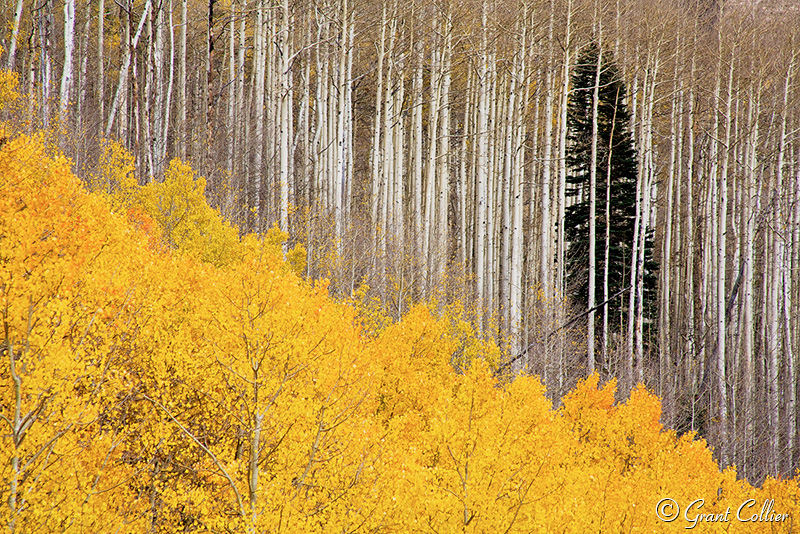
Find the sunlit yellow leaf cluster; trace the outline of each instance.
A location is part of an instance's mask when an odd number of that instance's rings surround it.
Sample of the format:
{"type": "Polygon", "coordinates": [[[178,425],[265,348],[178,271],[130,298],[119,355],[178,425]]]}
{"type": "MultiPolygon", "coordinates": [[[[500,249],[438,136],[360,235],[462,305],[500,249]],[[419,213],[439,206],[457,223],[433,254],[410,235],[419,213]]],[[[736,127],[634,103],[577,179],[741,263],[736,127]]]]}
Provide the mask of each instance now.
{"type": "Polygon", "coordinates": [[[673,532],[685,530],[687,519],[665,522],[656,516],[656,504],[668,497],[683,507],[703,498],[703,514],[734,509],[729,521],[698,521],[695,530],[705,532],[790,532],[798,509],[798,482],[767,480],[761,490],[739,481],[732,470],[720,472],[705,442],[662,429],[658,397],[639,387],[625,403],[615,403],[615,383],[600,385],[596,374],[581,383],[554,409],[537,377],[498,380],[498,348],[480,339],[454,308],[435,314],[422,305],[411,308],[400,321],[359,318],[360,308],[330,299],[325,281],[312,284],[302,279],[305,251],[299,246],[283,254],[287,235],[275,230],[264,236],[239,237],[203,200],[203,183],[185,163],[173,162],[163,181],[140,187],[133,180],[133,161],[116,145],[109,143],[90,191],[70,172],[70,161],[47,151],[41,137],[16,136],[0,148],[0,298],[2,363],[0,367],[0,520],[6,532],[367,532],[428,533],[673,532]],[[749,498],[760,504],[774,498],[774,512],[791,515],[785,522],[737,522],[735,512],[749,498]]]}

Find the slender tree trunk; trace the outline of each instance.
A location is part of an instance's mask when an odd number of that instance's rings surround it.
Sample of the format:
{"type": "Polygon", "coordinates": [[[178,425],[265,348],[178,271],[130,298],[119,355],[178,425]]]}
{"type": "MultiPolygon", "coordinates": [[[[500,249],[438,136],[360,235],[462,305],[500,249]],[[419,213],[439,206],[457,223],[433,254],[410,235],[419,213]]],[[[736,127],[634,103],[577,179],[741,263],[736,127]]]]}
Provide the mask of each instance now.
{"type": "MultiPolygon", "coordinates": [[[[567,127],[567,113],[569,92],[571,35],[572,0],[567,0],[565,32],[563,48],[564,52],[564,59],[562,81],[560,118],[559,147],[558,221],[557,250],[557,287],[559,299],[564,297],[566,289],[565,284],[565,230],[564,226],[566,202],[566,149],[567,127]]],[[[554,398],[558,398],[563,394],[564,362],[565,341],[563,334],[559,336],[558,357],[553,375],[557,377],[553,384],[547,384],[548,388],[555,391],[554,398]]],[[[563,313],[558,317],[563,319],[563,313]]]]}
{"type": "MultiPolygon", "coordinates": [[[[541,196],[541,243],[539,273],[542,292],[542,297],[546,307],[550,310],[552,295],[552,236],[551,229],[552,225],[551,206],[552,170],[552,145],[554,114],[553,100],[555,95],[554,72],[554,40],[553,36],[555,21],[555,1],[551,0],[548,30],[548,42],[549,50],[545,75],[544,104],[544,127],[541,196]]],[[[547,318],[548,322],[552,320],[547,318]]]]}
{"type": "Polygon", "coordinates": [[[180,158],[185,161],[187,157],[187,108],[188,104],[187,95],[187,79],[188,75],[187,66],[187,56],[188,52],[187,45],[188,23],[188,0],[181,0],[181,21],[180,26],[179,49],[178,100],[177,104],[178,110],[178,127],[176,131],[177,139],[177,151],[180,158]]]}
{"type": "Polygon", "coordinates": [[[588,297],[587,308],[589,312],[587,319],[587,344],[588,372],[593,373],[596,367],[595,354],[595,324],[596,314],[594,310],[596,297],[596,269],[597,265],[596,250],[596,228],[597,224],[596,211],[598,140],[598,115],[600,80],[603,53],[602,46],[602,23],[600,23],[598,31],[598,51],[592,101],[592,130],[590,164],[589,205],[589,250],[588,279],[588,297]]]}
{"type": "Polygon", "coordinates": [[[17,44],[23,9],[23,0],[17,0],[12,24],[10,40],[7,59],[7,70],[14,71],[15,63],[17,44]]]}
{"type": "MultiPolygon", "coordinates": [[[[279,180],[280,196],[279,227],[284,232],[289,232],[289,211],[290,149],[292,113],[293,104],[290,78],[291,74],[289,65],[290,47],[289,20],[290,16],[288,0],[281,0],[281,21],[278,42],[280,93],[280,113],[279,126],[280,130],[279,149],[279,180]]],[[[346,54],[346,36],[347,4],[345,0],[342,33],[342,55],[346,54]]],[[[341,235],[341,189],[337,201],[337,240],[341,235]]],[[[343,126],[344,118],[340,116],[340,144],[343,144],[343,126]]],[[[338,181],[339,189],[345,178],[342,171],[342,175],[338,181]]],[[[340,87],[341,98],[345,99],[346,93],[340,87]]],[[[340,171],[345,170],[343,161],[339,166],[340,171]]],[[[344,146],[340,146],[340,154],[344,153],[344,146]]],[[[344,71],[344,65],[340,65],[340,70],[344,71]]]]}
{"type": "MultiPolygon", "coordinates": [[[[105,135],[108,137],[113,126],[116,115],[119,109],[122,108],[121,113],[127,114],[127,110],[125,106],[121,106],[122,96],[128,89],[127,82],[128,75],[133,55],[148,15],[152,3],[148,0],[145,4],[143,13],[132,41],[127,48],[123,65],[120,70],[121,74],[108,120],[105,135]]],[[[123,141],[125,138],[125,130],[123,127],[123,141]]]]}
{"type": "Polygon", "coordinates": [[[262,228],[262,178],[264,171],[263,163],[264,149],[264,121],[265,65],[267,60],[266,47],[266,0],[259,0],[256,16],[253,75],[254,88],[252,94],[253,101],[255,134],[252,143],[254,151],[252,174],[250,187],[251,191],[252,228],[259,232],[262,228]]]}
{"type": "Polygon", "coordinates": [[[105,65],[104,34],[105,12],[105,0],[98,0],[98,32],[97,45],[98,49],[97,68],[97,95],[99,119],[101,125],[105,122],[105,65]]]}
{"type": "Polygon", "coordinates": [[[437,283],[441,284],[444,280],[448,257],[448,247],[450,235],[448,221],[450,189],[449,185],[450,175],[450,98],[451,76],[452,34],[451,15],[445,12],[441,25],[444,36],[441,67],[442,71],[440,101],[438,142],[439,140],[438,159],[439,169],[437,173],[438,182],[437,187],[437,220],[436,224],[437,232],[437,261],[435,270],[437,283]]]}
{"type": "Polygon", "coordinates": [[[732,120],[731,116],[735,51],[735,46],[731,53],[728,75],[727,95],[725,109],[725,133],[718,192],[719,197],[717,267],[716,277],[717,281],[717,383],[716,387],[718,396],[719,408],[720,439],[719,452],[721,465],[726,466],[729,460],[728,428],[730,423],[728,415],[726,344],[726,291],[727,249],[726,244],[728,209],[728,160],[730,151],[731,129],[732,120]]]}
{"type": "Polygon", "coordinates": [[[64,64],[62,72],[60,92],[59,120],[63,128],[70,99],[70,93],[73,81],[73,71],[72,64],[74,53],[74,36],[75,14],[75,0],[64,0],[64,34],[63,38],[64,50],[64,64]]]}
{"type": "MultiPolygon", "coordinates": [[[[478,122],[476,136],[477,163],[476,168],[476,192],[475,207],[476,211],[475,254],[476,298],[480,310],[486,306],[487,296],[485,292],[486,278],[487,203],[488,159],[488,120],[489,100],[487,84],[489,67],[488,58],[487,0],[484,0],[482,6],[482,47],[483,53],[480,60],[477,83],[478,99],[478,122]]],[[[481,310],[479,325],[485,325],[485,313],[481,310]]]]}

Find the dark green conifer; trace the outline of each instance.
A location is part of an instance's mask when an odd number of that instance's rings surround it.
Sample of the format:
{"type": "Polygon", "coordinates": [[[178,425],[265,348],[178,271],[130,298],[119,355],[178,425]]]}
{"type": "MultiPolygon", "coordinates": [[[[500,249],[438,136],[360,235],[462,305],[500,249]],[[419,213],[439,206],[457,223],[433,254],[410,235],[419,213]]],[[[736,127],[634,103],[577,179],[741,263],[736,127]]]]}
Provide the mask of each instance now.
{"type": "MultiPolygon", "coordinates": [[[[611,54],[604,50],[601,67],[598,107],[598,133],[596,187],[596,284],[595,302],[599,305],[604,301],[603,286],[604,264],[609,261],[609,298],[630,285],[630,269],[634,235],[637,171],[637,156],[630,129],[630,118],[626,103],[626,89],[611,54]],[[610,178],[610,205],[609,258],[605,258],[606,199],[609,162],[609,152],[611,169],[610,178]]],[[[580,309],[586,309],[588,298],[589,233],[589,199],[592,129],[592,105],[599,49],[593,42],[582,54],[573,73],[567,120],[568,140],[566,157],[568,206],[565,213],[565,234],[568,242],[567,257],[567,292],[573,304],[580,309]]],[[[645,322],[651,327],[655,296],[655,265],[652,260],[652,234],[646,238],[645,263],[645,322]]],[[[627,320],[627,291],[609,303],[609,322],[612,332],[624,330],[627,320]]],[[[600,334],[602,326],[602,310],[598,310],[596,325],[600,334]]]]}

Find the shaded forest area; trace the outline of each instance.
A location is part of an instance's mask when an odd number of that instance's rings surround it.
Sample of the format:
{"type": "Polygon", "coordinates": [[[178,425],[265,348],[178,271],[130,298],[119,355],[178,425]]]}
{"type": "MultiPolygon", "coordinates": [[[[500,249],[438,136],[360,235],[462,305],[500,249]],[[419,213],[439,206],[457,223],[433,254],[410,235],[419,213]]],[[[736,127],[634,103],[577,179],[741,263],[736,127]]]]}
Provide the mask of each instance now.
{"type": "MultiPolygon", "coordinates": [[[[82,177],[94,176],[105,139],[117,139],[133,156],[138,183],[161,182],[170,160],[179,156],[206,177],[209,202],[244,231],[277,226],[306,247],[308,279],[331,278],[331,293],[375,302],[397,320],[418,301],[461,302],[486,335],[499,340],[509,356],[507,368],[540,374],[551,399],[559,399],[592,370],[619,379],[622,397],[641,381],[664,399],[663,423],[679,431],[696,430],[709,439],[721,464],[735,463],[749,481],[794,472],[800,452],[797,412],[798,354],[800,346],[800,108],[798,100],[799,10],[791,1],[579,0],[381,2],[377,0],[302,1],[74,0],[15,0],[0,7],[4,27],[1,62],[17,73],[25,98],[1,113],[23,130],[49,129],[82,177]],[[626,123],[635,156],[630,205],[633,235],[609,268],[625,281],[617,291],[588,291],[585,301],[571,280],[577,240],[563,222],[579,203],[594,203],[595,253],[605,246],[604,236],[616,221],[605,215],[606,181],[615,176],[614,164],[603,167],[601,80],[613,70],[613,82],[625,90],[626,123]],[[568,109],[589,92],[594,136],[588,169],[580,167],[568,109]]],[[[587,258],[581,269],[597,273],[603,265],[587,258]]]]}

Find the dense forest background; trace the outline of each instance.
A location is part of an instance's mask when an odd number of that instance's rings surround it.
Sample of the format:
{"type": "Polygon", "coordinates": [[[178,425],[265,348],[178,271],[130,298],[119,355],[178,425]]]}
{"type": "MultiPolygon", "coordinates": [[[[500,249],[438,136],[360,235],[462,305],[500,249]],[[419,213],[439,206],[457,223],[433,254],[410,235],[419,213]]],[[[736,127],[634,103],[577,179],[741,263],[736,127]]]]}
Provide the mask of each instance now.
{"type": "MultiPolygon", "coordinates": [[[[460,306],[482,332],[504,347],[507,370],[539,374],[551,399],[559,399],[591,371],[619,379],[621,397],[642,381],[663,398],[663,423],[679,431],[696,430],[709,439],[720,462],[739,466],[739,475],[758,482],[767,475],[792,474],[800,454],[797,407],[800,300],[800,108],[797,71],[800,52],[800,11],[792,1],[618,0],[543,0],[488,2],[344,0],[335,1],[43,0],[18,0],[0,5],[3,27],[1,63],[17,73],[24,98],[1,112],[22,131],[48,130],[83,179],[106,176],[99,189],[115,190],[123,179],[98,171],[112,139],[133,156],[131,171],[140,185],[162,182],[174,156],[206,176],[208,201],[243,232],[277,226],[291,236],[285,252],[301,242],[307,252],[304,275],[310,280],[328,278],[333,295],[358,298],[398,320],[419,301],[460,306]],[[625,109],[634,165],[628,201],[632,235],[611,269],[628,282],[582,301],[570,279],[575,239],[563,222],[579,203],[604,198],[606,178],[595,154],[591,181],[576,180],[576,145],[568,112],[582,91],[600,123],[600,81],[610,74],[626,94],[612,109],[625,109]]],[[[612,220],[602,202],[594,206],[598,248],[612,220]]]]}

